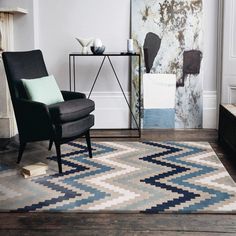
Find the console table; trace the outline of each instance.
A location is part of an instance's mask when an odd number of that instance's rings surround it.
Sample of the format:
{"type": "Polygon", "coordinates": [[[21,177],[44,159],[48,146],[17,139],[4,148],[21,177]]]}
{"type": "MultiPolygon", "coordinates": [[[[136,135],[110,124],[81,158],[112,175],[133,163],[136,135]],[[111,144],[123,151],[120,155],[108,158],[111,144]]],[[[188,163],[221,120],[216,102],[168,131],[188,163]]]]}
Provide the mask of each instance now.
{"type": "Polygon", "coordinates": [[[220,105],[220,111],[218,137],[220,144],[221,144],[226,147],[229,151],[235,153],[236,155],[236,105],[230,104],[223,104],[225,105],[220,105]]]}
{"type": "MultiPolygon", "coordinates": [[[[137,53],[132,54],[128,53],[115,53],[93,54],[85,54],[74,52],[76,53],[70,53],[69,56],[69,83],[70,91],[75,91],[76,89],[76,82],[77,78],[76,71],[76,58],[79,57],[102,57],[102,61],[97,72],[90,90],[89,93],[88,97],[89,99],[93,91],[95,85],[99,77],[102,68],[106,59],[108,60],[114,74],[116,80],[121,90],[128,107],[131,115],[131,119],[133,118],[136,128],[132,128],[132,122],[130,122],[131,126],[128,130],[136,130],[138,131],[138,135],[134,136],[121,136],[124,137],[141,137],[141,55],[137,53]],[[134,114],[130,105],[132,101],[129,102],[127,97],[126,96],[123,88],[120,82],[118,75],[112,62],[112,57],[130,57],[128,58],[137,57],[138,59],[139,68],[138,71],[139,75],[138,90],[138,120],[136,119],[134,114]],[[73,89],[72,86],[72,81],[73,83],[73,89]]],[[[131,80],[131,76],[130,75],[130,80],[131,80]]],[[[132,89],[132,86],[129,87],[132,89]]],[[[131,85],[131,81],[130,82],[131,85]]]]}

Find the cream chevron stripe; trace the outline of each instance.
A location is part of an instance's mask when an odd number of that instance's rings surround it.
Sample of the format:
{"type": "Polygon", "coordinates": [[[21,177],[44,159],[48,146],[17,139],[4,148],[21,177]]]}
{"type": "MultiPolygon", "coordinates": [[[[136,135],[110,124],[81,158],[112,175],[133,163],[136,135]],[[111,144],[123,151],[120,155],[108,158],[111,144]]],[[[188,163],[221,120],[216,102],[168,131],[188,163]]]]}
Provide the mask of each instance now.
{"type": "Polygon", "coordinates": [[[215,155],[215,154],[213,151],[211,152],[201,154],[188,158],[188,160],[191,160],[195,162],[196,163],[198,163],[207,165],[215,167],[221,167],[222,165],[221,163],[213,162],[209,159],[209,160],[208,162],[207,158],[214,157],[215,155]]]}
{"type": "MultiPolygon", "coordinates": [[[[106,155],[102,157],[103,162],[109,165],[120,168],[122,169],[114,172],[115,173],[111,173],[101,176],[102,177],[97,177],[89,180],[90,183],[96,185],[96,186],[100,186],[114,192],[119,194],[120,196],[111,200],[109,200],[105,202],[94,206],[89,208],[88,210],[103,210],[107,208],[109,208],[128,201],[134,199],[140,195],[127,189],[121,188],[112,184],[107,183],[106,180],[114,178],[122,175],[122,176],[135,171],[139,170],[140,169],[129,165],[127,165],[117,162],[109,158],[114,158],[114,157],[122,155],[126,155],[134,151],[136,151],[136,149],[128,147],[125,145],[117,144],[113,144],[113,148],[114,147],[121,149],[121,150],[112,155],[110,154],[106,155]]],[[[106,144],[108,143],[103,143],[106,144]]]]}
{"type": "Polygon", "coordinates": [[[236,190],[235,186],[226,185],[224,184],[218,183],[217,180],[219,180],[223,178],[228,177],[228,173],[224,171],[224,172],[217,173],[213,175],[211,175],[207,177],[202,177],[201,179],[197,180],[196,179],[196,183],[200,183],[205,185],[214,187],[215,188],[222,189],[226,191],[232,192],[236,194],[236,190]]]}

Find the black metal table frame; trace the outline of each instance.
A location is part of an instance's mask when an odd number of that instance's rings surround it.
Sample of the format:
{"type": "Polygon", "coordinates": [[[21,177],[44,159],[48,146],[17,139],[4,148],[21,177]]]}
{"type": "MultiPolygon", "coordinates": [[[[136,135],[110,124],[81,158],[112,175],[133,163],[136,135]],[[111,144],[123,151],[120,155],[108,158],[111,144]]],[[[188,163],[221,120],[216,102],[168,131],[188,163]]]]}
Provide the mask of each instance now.
{"type": "MultiPolygon", "coordinates": [[[[111,138],[119,137],[130,138],[140,138],[141,136],[141,55],[136,53],[134,54],[112,53],[98,54],[86,54],[77,53],[73,53],[69,54],[69,83],[70,91],[72,91],[72,79],[74,87],[73,90],[76,91],[76,57],[86,56],[97,57],[103,57],[103,59],[96,75],[88,96],[89,99],[91,95],[100,73],[106,59],[107,58],[109,62],[115,77],[121,90],[125,100],[127,104],[132,117],[135,122],[137,128],[136,129],[132,128],[132,122],[130,122],[130,124],[131,128],[127,129],[116,129],[119,130],[138,130],[138,135],[136,136],[112,136],[111,138]],[[114,56],[123,56],[134,57],[138,57],[139,67],[139,80],[138,87],[139,85],[138,92],[139,95],[138,100],[138,123],[134,115],[130,104],[126,96],[118,76],[111,59],[112,58],[109,58],[114,56]]],[[[131,85],[132,77],[132,73],[130,73],[130,86],[131,92],[132,90],[132,83],[131,85]]],[[[105,138],[110,138],[107,136],[102,136],[102,138],[107,137],[105,138]]],[[[131,93],[131,100],[132,98],[132,92],[131,93]]]]}

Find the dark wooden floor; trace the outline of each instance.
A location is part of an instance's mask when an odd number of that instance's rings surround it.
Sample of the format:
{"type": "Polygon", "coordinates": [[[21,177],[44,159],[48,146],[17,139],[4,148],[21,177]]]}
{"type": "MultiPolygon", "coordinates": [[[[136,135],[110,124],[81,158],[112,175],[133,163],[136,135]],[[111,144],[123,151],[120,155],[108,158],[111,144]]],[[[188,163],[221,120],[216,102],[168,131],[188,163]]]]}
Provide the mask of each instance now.
{"type": "MultiPolygon", "coordinates": [[[[25,214],[13,213],[0,213],[0,235],[16,235],[20,236],[27,235],[49,235],[67,236],[78,235],[160,235],[165,236],[194,235],[205,235],[209,236],[228,235],[236,236],[236,215],[210,214],[158,214],[154,215],[138,214],[105,214],[99,213],[95,214],[87,213],[29,213],[25,214]]],[[[171,130],[160,130],[156,131],[152,130],[143,131],[141,139],[134,138],[130,139],[117,138],[114,140],[143,140],[164,141],[168,140],[185,141],[206,141],[210,143],[220,159],[234,180],[236,182],[236,158],[232,154],[228,153],[217,144],[217,132],[214,130],[190,130],[186,131],[182,130],[177,131],[171,130]]],[[[32,144],[27,151],[27,156],[35,155],[35,149],[46,150],[47,143],[42,143],[32,144]]],[[[0,148],[3,149],[6,143],[0,142],[0,148]]],[[[106,134],[114,134],[114,132],[110,133],[106,131],[106,134]]],[[[104,138],[98,140],[108,140],[104,138]]],[[[95,135],[99,135],[98,131],[95,135]]],[[[18,154],[15,151],[14,155],[18,154]]]]}

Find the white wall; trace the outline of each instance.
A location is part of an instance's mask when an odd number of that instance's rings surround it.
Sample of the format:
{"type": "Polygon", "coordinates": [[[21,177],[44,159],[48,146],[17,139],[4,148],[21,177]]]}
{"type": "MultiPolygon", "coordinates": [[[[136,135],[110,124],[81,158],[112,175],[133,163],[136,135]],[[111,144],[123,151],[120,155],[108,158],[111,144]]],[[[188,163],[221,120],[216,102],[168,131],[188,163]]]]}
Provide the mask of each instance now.
{"type": "MultiPolygon", "coordinates": [[[[50,72],[55,74],[62,88],[68,88],[68,54],[71,52],[77,52],[81,50],[79,43],[75,39],[75,37],[90,38],[100,38],[106,47],[106,51],[113,52],[118,52],[126,49],[126,41],[129,37],[129,0],[123,0],[116,1],[106,0],[69,0],[51,0],[49,1],[39,1],[39,45],[43,52],[50,72]]],[[[91,58],[78,58],[79,90],[88,91],[99,66],[101,59],[91,58]]],[[[105,66],[102,75],[103,81],[98,81],[94,91],[120,91],[113,79],[113,75],[109,66],[105,66]]],[[[127,61],[114,59],[116,68],[120,68],[119,74],[125,85],[125,90],[127,90],[127,80],[128,76],[127,71],[127,61]]]]}
{"type": "Polygon", "coordinates": [[[203,39],[204,47],[203,57],[204,59],[203,63],[204,71],[204,76],[203,89],[206,91],[216,91],[216,72],[217,50],[217,25],[218,5],[218,1],[214,0],[203,0],[203,23],[204,21],[203,29],[203,33],[204,41],[203,39]]]}
{"type": "MultiPolygon", "coordinates": [[[[54,74],[59,84],[62,89],[69,89],[68,77],[69,73],[68,64],[68,53],[81,51],[81,47],[74,37],[89,38],[100,38],[105,46],[107,52],[118,52],[126,50],[126,41],[129,37],[129,0],[123,0],[116,1],[106,0],[70,0],[68,5],[68,0],[52,0],[48,1],[39,1],[38,4],[39,23],[38,27],[39,31],[39,46],[43,52],[49,72],[54,74]]],[[[100,76],[94,89],[94,96],[90,97],[96,102],[96,128],[111,128],[128,127],[128,119],[127,106],[123,103],[124,101],[113,73],[107,61],[106,62],[100,76]],[[108,102],[107,92],[111,99],[115,102],[108,102]],[[123,109],[116,104],[123,104],[123,109]]],[[[85,92],[89,92],[102,59],[102,58],[80,57],[76,59],[77,63],[77,90],[85,92]]],[[[112,58],[113,62],[125,91],[128,91],[128,63],[127,58],[112,58]]]]}
{"type": "MultiPolygon", "coordinates": [[[[57,79],[59,84],[62,89],[68,89],[68,53],[81,50],[79,44],[76,42],[75,37],[100,37],[107,48],[107,51],[119,51],[126,50],[126,40],[129,36],[130,0],[85,0],[49,0],[45,1],[31,0],[1,0],[0,7],[9,6],[18,6],[28,8],[29,13],[26,17],[18,16],[15,22],[15,49],[20,50],[31,49],[35,47],[42,49],[49,72],[54,74],[57,79]]],[[[216,69],[217,35],[217,12],[218,0],[203,0],[203,15],[204,19],[203,24],[204,36],[203,69],[204,77],[203,84],[204,94],[208,94],[205,99],[216,99],[216,69]]],[[[92,79],[95,75],[99,63],[99,59],[91,58],[84,58],[78,61],[78,67],[79,79],[78,90],[87,92],[92,84],[92,79]]],[[[111,92],[120,93],[119,88],[115,82],[113,75],[109,66],[106,66],[101,74],[102,78],[95,87],[95,91],[101,100],[103,95],[111,92]]],[[[120,59],[114,61],[126,92],[128,89],[128,62],[120,59]]],[[[206,113],[211,113],[203,118],[209,122],[208,117],[212,120],[213,114],[216,110],[215,104],[207,108],[206,113]]],[[[114,121],[125,120],[120,117],[115,116],[114,121]]],[[[215,103],[205,101],[208,105],[215,103]]],[[[111,111],[112,104],[110,108],[105,108],[111,111]]],[[[118,97],[122,98],[119,93],[118,97]]]]}

